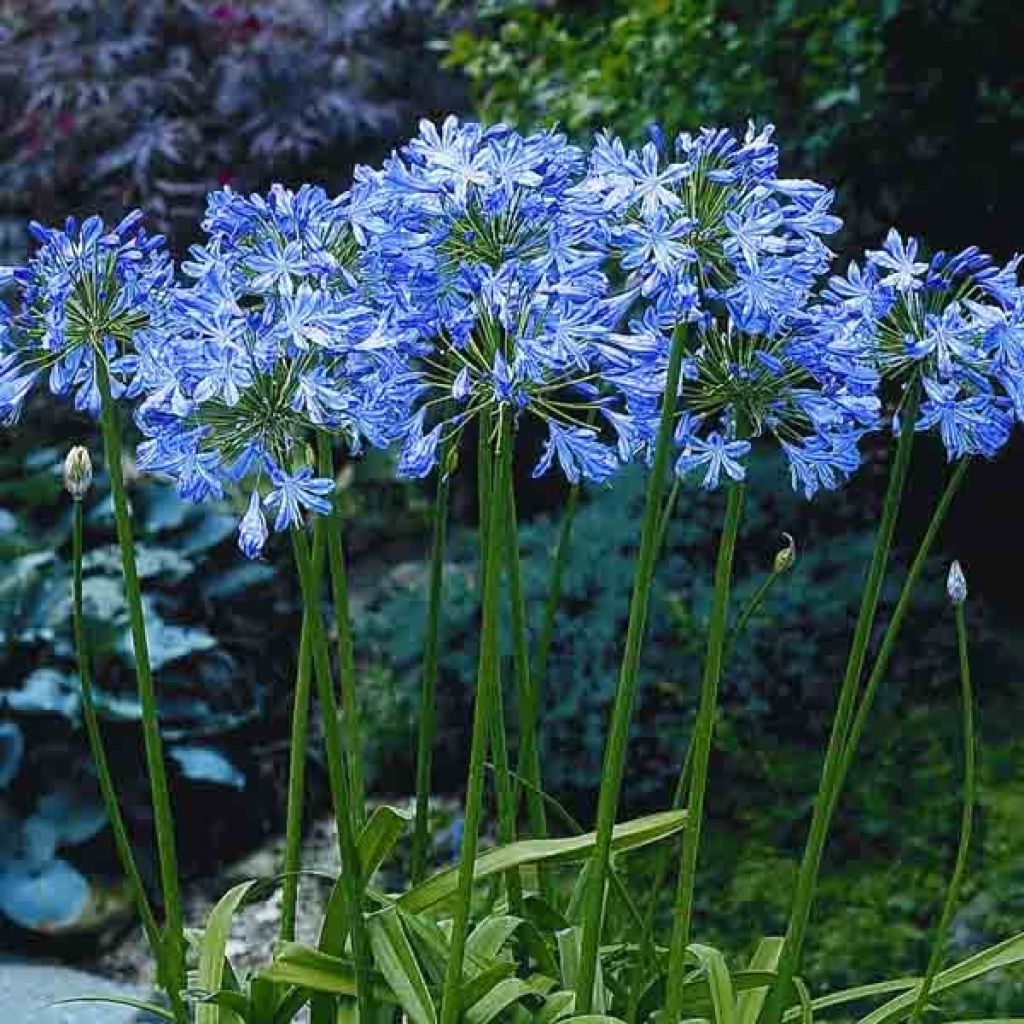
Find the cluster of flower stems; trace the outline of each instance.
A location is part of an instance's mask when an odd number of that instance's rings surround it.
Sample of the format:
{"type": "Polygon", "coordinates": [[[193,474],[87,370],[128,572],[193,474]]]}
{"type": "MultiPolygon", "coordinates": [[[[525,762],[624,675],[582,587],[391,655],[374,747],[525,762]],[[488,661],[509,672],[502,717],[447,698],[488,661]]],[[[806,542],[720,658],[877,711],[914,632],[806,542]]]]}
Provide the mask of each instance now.
{"type": "MultiPolygon", "coordinates": [[[[521,824],[531,838],[548,835],[547,810],[561,807],[544,793],[539,747],[546,668],[580,488],[571,491],[551,569],[549,592],[532,650],[520,577],[511,424],[499,414],[478,432],[481,622],[478,667],[458,877],[440,1016],[441,1024],[456,1024],[471,914],[474,874],[490,773],[494,776],[500,841],[514,841],[521,824]],[[501,680],[502,580],[507,585],[513,638],[518,761],[511,767],[501,680]]],[[[285,941],[295,938],[306,766],[311,742],[310,704],[318,700],[342,868],[337,886],[349,923],[359,1017],[369,1021],[374,1001],[369,940],[365,924],[367,879],[359,862],[357,839],[367,817],[356,679],[340,509],[335,499],[334,514],[292,531],[293,552],[303,603],[291,736],[280,936],[285,941]],[[321,594],[329,580],[337,653],[332,659],[321,594]]],[[[158,919],[136,863],[111,776],[92,699],[89,655],[82,605],[82,487],[68,486],[74,499],[74,633],[79,656],[85,723],[116,845],[176,1023],[188,1022],[186,940],[175,837],[122,463],[120,415],[101,364],[98,381],[102,402],[100,425],[124,572],[158,854],[162,921],[158,919]]],[[[778,972],[759,1020],[778,1024],[802,986],[799,969],[823,853],[840,796],[923,568],[969,464],[966,458],[955,464],[926,527],[870,666],[870,646],[914,444],[914,430],[903,430],[895,448],[878,529],[795,890],[778,972]]],[[[590,1014],[598,971],[609,887],[621,887],[612,848],[652,583],[680,485],[666,486],[684,341],[681,328],[674,338],[657,441],[650,468],[621,668],[607,735],[592,858],[587,869],[574,1014],[590,1014]]],[[[720,684],[731,643],[793,561],[793,548],[781,553],[761,586],[730,627],[730,586],[747,485],[729,484],[719,543],[696,724],[680,772],[673,802],[689,812],[677,865],[663,847],[652,892],[660,892],[674,869],[676,879],[664,1007],[666,1021],[679,1021],[692,931],[695,886],[720,684]]],[[[438,475],[424,641],[411,881],[422,882],[430,862],[429,804],[450,478],[438,475]]],[[[963,597],[954,600],[960,655],[967,758],[963,823],[958,857],[925,979],[919,988],[913,1017],[923,1013],[941,956],[963,873],[972,815],[974,748],[963,597]]],[[[643,948],[654,957],[653,923],[656,895],[638,915],[643,948]]],[[[315,452],[320,476],[334,477],[332,440],[324,433],[315,452]]],[[[505,881],[511,913],[523,901],[523,880],[511,871],[505,881]]],[[[552,880],[541,870],[537,884],[550,896],[552,880]]]]}

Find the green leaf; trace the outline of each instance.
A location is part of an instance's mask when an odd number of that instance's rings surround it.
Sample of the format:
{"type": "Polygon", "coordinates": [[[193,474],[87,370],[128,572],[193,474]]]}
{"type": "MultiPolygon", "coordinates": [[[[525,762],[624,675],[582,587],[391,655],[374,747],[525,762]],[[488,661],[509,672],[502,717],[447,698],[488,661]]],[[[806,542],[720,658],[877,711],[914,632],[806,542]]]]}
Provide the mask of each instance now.
{"type": "Polygon", "coordinates": [[[712,1005],[716,1024],[737,1024],[736,998],[731,976],[723,954],[715,948],[694,943],[687,948],[704,967],[708,980],[712,1005]]]}
{"type": "Polygon", "coordinates": [[[373,812],[363,827],[358,838],[359,862],[367,879],[371,877],[383,861],[390,853],[412,819],[412,814],[390,806],[378,806],[373,812]]]}
{"type": "MultiPolygon", "coordinates": [[[[568,989],[575,989],[577,983],[582,941],[582,930],[579,926],[559,931],[556,936],[558,948],[562,984],[568,989]]],[[[598,959],[593,986],[593,1007],[598,1014],[602,1014],[607,1005],[607,995],[603,980],[600,957],[598,959]]]]}
{"type": "MultiPolygon", "coordinates": [[[[932,988],[932,994],[937,995],[960,987],[992,971],[1012,966],[1024,962],[1024,932],[967,959],[942,972],[935,977],[932,988]]],[[[912,990],[893,999],[861,1019],[860,1024],[892,1024],[907,1019],[912,1013],[918,986],[922,983],[918,980],[912,990]]]]}
{"type": "Polygon", "coordinates": [[[575,1007],[575,992],[560,990],[549,995],[544,1006],[536,1016],[535,1024],[555,1024],[572,1015],[575,1007]]]}
{"type": "MultiPolygon", "coordinates": [[[[198,986],[202,990],[211,996],[221,989],[224,973],[226,947],[235,913],[259,881],[252,880],[233,887],[216,905],[211,912],[199,941],[198,986]]],[[[211,1002],[203,1002],[196,1009],[196,1024],[231,1024],[238,1019],[238,1015],[230,1009],[211,1002]]]]}
{"type": "MultiPolygon", "coordinates": [[[[294,985],[318,993],[355,998],[355,972],[351,962],[332,956],[299,943],[286,943],[276,956],[272,964],[261,972],[259,977],[278,984],[294,985]]],[[[374,998],[380,1001],[397,1004],[395,997],[388,986],[380,981],[379,977],[373,977],[372,982],[374,998]]]]}
{"type": "Polygon", "coordinates": [[[51,1003],[47,1006],[55,1007],[79,1004],[96,1004],[122,1006],[153,1015],[162,1019],[174,1022],[175,1018],[171,1012],[160,1006],[126,997],[102,996],[82,996],[60,1000],[51,1003]]]}
{"type": "MultiPolygon", "coordinates": [[[[579,836],[542,840],[524,840],[486,850],[476,859],[473,879],[480,881],[491,876],[528,865],[569,863],[585,859],[595,847],[596,835],[592,832],[579,836]]],[[[619,852],[656,842],[678,833],[685,825],[686,811],[661,812],[621,824],[613,832],[612,849],[619,852]]],[[[399,897],[398,903],[406,912],[417,913],[430,908],[456,894],[459,868],[454,867],[434,875],[399,897]]]]}
{"type": "MultiPolygon", "coordinates": [[[[784,945],[784,940],[779,937],[765,937],[759,943],[747,966],[752,971],[776,971],[784,945]]],[[[770,982],[764,986],[746,991],[739,995],[737,1003],[737,1013],[739,1024],[756,1024],[766,999],[770,982]]]]}
{"type": "Polygon", "coordinates": [[[464,1014],[465,1024],[489,1024],[510,1007],[526,998],[537,999],[538,995],[535,988],[518,978],[512,977],[501,981],[491,989],[485,996],[470,1007],[464,1014]]]}
{"type": "Polygon", "coordinates": [[[437,1024],[436,1011],[422,971],[395,908],[373,915],[367,920],[375,964],[384,976],[400,1004],[414,1024],[437,1024]]]}

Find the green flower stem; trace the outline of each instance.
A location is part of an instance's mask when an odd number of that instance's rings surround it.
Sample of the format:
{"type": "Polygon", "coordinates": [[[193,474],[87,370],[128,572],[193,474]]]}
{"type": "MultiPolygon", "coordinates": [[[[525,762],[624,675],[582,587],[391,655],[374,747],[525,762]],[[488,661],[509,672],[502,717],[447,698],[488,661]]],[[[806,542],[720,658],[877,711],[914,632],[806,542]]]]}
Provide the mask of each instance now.
{"type": "Polygon", "coordinates": [[[916,587],[953,500],[961,485],[969,465],[969,459],[962,459],[952,473],[938,502],[906,576],[901,592],[869,676],[844,748],[837,775],[836,785],[829,808],[829,822],[834,814],[844,785],[869,718],[877,692],[885,676],[894,648],[910,606],[916,587]]]}
{"type": "Polygon", "coordinates": [[[478,482],[483,506],[486,501],[488,516],[482,575],[482,619],[478,675],[473,720],[466,802],[457,891],[449,952],[442,989],[441,1024],[455,1024],[461,1015],[460,994],[463,977],[465,946],[471,910],[474,871],[483,804],[486,750],[494,703],[494,694],[499,658],[500,572],[507,503],[501,500],[486,500],[485,493],[489,487],[493,498],[502,495],[501,486],[509,470],[511,435],[506,427],[501,433],[492,477],[481,477],[478,482]]]}
{"type": "Polygon", "coordinates": [[[422,675],[416,773],[416,806],[411,858],[411,880],[414,885],[422,881],[426,874],[430,837],[430,812],[431,770],[437,718],[436,697],[439,657],[439,634],[442,597],[443,570],[450,491],[450,476],[442,470],[439,474],[435,500],[422,675]]]}
{"type": "Polygon", "coordinates": [[[645,632],[651,589],[659,547],[659,522],[666,475],[670,459],[675,412],[686,334],[685,327],[679,326],[673,335],[660,422],[647,489],[644,518],[630,607],[623,660],[614,702],[599,793],[595,848],[582,909],[583,932],[576,995],[575,1014],[586,1015],[591,1012],[602,930],[604,895],[610,860],[612,833],[615,823],[627,750],[629,726],[635,698],[641,649],[645,632]]]}
{"type": "Polygon", "coordinates": [[[960,897],[971,840],[976,792],[976,753],[977,743],[974,723],[973,696],[964,603],[955,604],[955,614],[960,670],[963,737],[965,746],[964,757],[964,791],[959,843],[955,862],[925,975],[917,996],[909,1024],[917,1024],[927,1005],[934,980],[942,966],[949,929],[960,897]]]}
{"type": "Polygon", "coordinates": [[[571,539],[582,486],[576,483],[569,491],[551,569],[547,595],[539,632],[532,673],[535,689],[539,697],[543,692],[549,665],[549,658],[558,607],[561,601],[565,570],[567,566],[571,547],[571,539]]]}
{"type": "Polygon", "coordinates": [[[783,951],[780,959],[777,978],[767,998],[763,1014],[764,1024],[779,1024],[789,999],[793,979],[797,972],[831,819],[831,805],[838,786],[837,775],[856,705],[860,684],[911,461],[920,387],[914,386],[909,392],[895,456],[890,470],[878,533],[862,597],[827,749],[807,840],[798,874],[783,951]]]}
{"type": "MultiPolygon", "coordinates": [[[[339,725],[339,710],[336,703],[328,647],[313,560],[306,537],[301,529],[293,528],[292,537],[304,608],[309,624],[309,637],[317,692],[322,714],[329,780],[341,862],[341,878],[352,938],[355,972],[356,1000],[360,1021],[372,1021],[373,1006],[370,973],[371,953],[361,900],[362,872],[356,844],[348,776],[339,725]]],[[[316,533],[328,529],[330,524],[318,517],[315,528],[316,533]]]]}
{"type": "MultiPolygon", "coordinates": [[[[332,499],[332,510],[327,522],[327,544],[337,641],[342,707],[342,718],[349,775],[349,786],[354,830],[357,835],[365,820],[365,785],[363,773],[363,748],[357,690],[349,595],[343,540],[344,515],[336,492],[332,499]]],[[[317,440],[319,475],[329,479],[335,479],[330,435],[320,431],[317,440]]]]}
{"type": "Polygon", "coordinates": [[[777,582],[789,570],[779,571],[773,568],[761,583],[742,609],[735,624],[729,632],[726,640],[725,649],[727,655],[732,652],[733,647],[745,631],[750,621],[758,611],[777,582]]]}
{"type": "Polygon", "coordinates": [[[743,510],[746,489],[744,484],[733,484],[728,489],[726,513],[719,545],[715,575],[714,591],[698,713],[695,725],[687,822],[682,839],[682,854],[673,917],[673,927],[669,951],[666,999],[666,1020],[671,1023],[679,1019],[683,999],[685,955],[690,939],[696,875],[714,727],[726,644],[729,600],[735,551],[743,510]]]}
{"type": "MultiPolygon", "coordinates": [[[[514,484],[510,476],[507,482],[506,495],[508,503],[506,541],[506,565],[510,597],[519,721],[518,773],[531,784],[525,788],[525,801],[531,834],[535,838],[544,838],[547,833],[546,812],[542,796],[543,790],[539,744],[540,696],[531,669],[529,646],[529,633],[525,600],[523,591],[514,484]]],[[[542,892],[546,891],[543,872],[540,872],[542,892]]]]}
{"type": "MultiPolygon", "coordinates": [[[[493,713],[490,725],[490,739],[496,788],[499,840],[503,844],[515,841],[518,812],[518,792],[511,777],[508,751],[500,650],[500,628],[499,624],[499,658],[495,671],[493,689],[493,713]]],[[[479,533],[480,551],[480,562],[485,577],[481,580],[481,592],[486,591],[486,556],[490,502],[501,500],[503,491],[496,491],[493,495],[489,492],[480,494],[480,507],[483,517],[479,533]]],[[[495,474],[496,464],[486,440],[486,432],[480,431],[478,447],[478,465],[481,479],[492,480],[495,486],[500,486],[500,478],[495,474]]],[[[514,869],[505,873],[504,878],[509,905],[517,915],[522,913],[522,884],[519,869],[514,869]]],[[[501,572],[499,565],[499,589],[501,572]]]]}
{"type": "MultiPolygon", "coordinates": [[[[500,844],[513,843],[516,838],[517,796],[510,770],[506,736],[506,721],[504,709],[504,699],[499,662],[494,688],[494,702],[491,720],[491,736],[490,740],[496,780],[496,789],[498,812],[498,832],[500,844]]],[[[504,877],[510,914],[522,917],[522,883],[519,869],[513,869],[505,873],[504,877]]]]}
{"type": "MultiPolygon", "coordinates": [[[[73,629],[81,687],[83,720],[102,797],[119,859],[153,956],[162,973],[163,954],[159,928],[137,865],[118,800],[94,703],[89,649],[86,636],[83,603],[83,516],[82,501],[76,498],[73,502],[72,556],[73,629]]],[[[179,990],[168,990],[175,1020],[183,1022],[187,1019],[179,990]]]]}
{"type": "MultiPolygon", "coordinates": [[[[309,751],[309,710],[312,680],[312,657],[309,614],[304,611],[301,629],[290,740],[290,750],[282,892],[282,908],[280,935],[282,941],[294,940],[300,867],[306,767],[309,751]]],[[[325,531],[320,530],[314,538],[313,566],[318,589],[322,580],[325,548],[325,531]]]]}
{"type": "Polygon", "coordinates": [[[152,678],[145,621],[136,561],[132,526],[122,467],[122,448],[118,410],[111,394],[108,370],[103,360],[97,360],[97,381],[101,399],[101,427],[105,456],[110,482],[117,536],[121,555],[125,593],[136,665],[136,677],[142,715],[142,731],[154,820],[165,918],[164,949],[165,985],[179,993],[186,984],[184,925],[173,820],[158,715],[158,706],[152,678]]]}
{"type": "Polygon", "coordinates": [[[672,519],[682,484],[681,478],[674,476],[671,488],[664,504],[658,527],[657,549],[660,554],[664,549],[668,529],[672,519]]]}

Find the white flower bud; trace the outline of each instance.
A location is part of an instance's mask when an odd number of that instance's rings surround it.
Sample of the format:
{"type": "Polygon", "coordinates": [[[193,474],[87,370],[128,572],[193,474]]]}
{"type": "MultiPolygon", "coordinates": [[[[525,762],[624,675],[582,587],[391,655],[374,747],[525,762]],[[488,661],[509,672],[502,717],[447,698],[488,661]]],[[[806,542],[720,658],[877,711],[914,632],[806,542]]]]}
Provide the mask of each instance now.
{"type": "Polygon", "coordinates": [[[947,581],[947,592],[951,601],[955,605],[960,605],[966,600],[968,593],[967,581],[959,562],[954,560],[950,566],[947,581]]]}
{"type": "Polygon", "coordinates": [[[65,488],[75,501],[81,500],[90,487],[93,476],[93,469],[91,460],[88,450],[81,446],[75,446],[69,451],[64,464],[64,480],[65,488]]]}
{"type": "Polygon", "coordinates": [[[783,538],[786,542],[786,546],[777,553],[774,560],[774,572],[777,574],[782,574],[789,571],[795,563],[796,559],[796,547],[794,538],[789,533],[782,533],[783,538]]]}

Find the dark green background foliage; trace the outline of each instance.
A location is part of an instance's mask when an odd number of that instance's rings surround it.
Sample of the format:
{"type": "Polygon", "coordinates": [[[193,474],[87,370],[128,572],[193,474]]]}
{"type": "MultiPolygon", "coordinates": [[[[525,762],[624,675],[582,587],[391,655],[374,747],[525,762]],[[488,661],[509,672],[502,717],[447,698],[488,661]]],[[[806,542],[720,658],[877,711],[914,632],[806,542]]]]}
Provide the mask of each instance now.
{"type": "MultiPolygon", "coordinates": [[[[731,654],[723,685],[725,713],[731,726],[749,738],[768,733],[816,751],[827,733],[873,540],[871,516],[876,503],[867,482],[809,504],[792,492],[780,461],[766,457],[754,463],[738,557],[733,606],[735,616],[763,580],[786,530],[796,536],[800,551],[796,568],[780,581],[731,654]]],[[[621,653],[643,495],[643,472],[634,470],[621,475],[613,489],[594,494],[578,514],[544,697],[543,760],[546,784],[555,794],[587,805],[598,784],[605,732],[621,653]]],[[[711,592],[712,558],[721,511],[720,498],[688,487],[682,492],[656,579],[633,736],[627,793],[636,802],[663,803],[681,762],[698,685],[711,592]]],[[[477,612],[475,534],[466,531],[453,542],[446,580],[442,652],[442,753],[441,780],[451,790],[461,785],[463,742],[476,666],[477,612]]],[[[937,558],[924,578],[919,597],[882,694],[881,703],[953,698],[956,678],[952,622],[947,610],[943,563],[937,558]]],[[[400,566],[357,623],[363,657],[378,658],[413,716],[418,689],[424,609],[423,570],[418,566],[400,566]]],[[[526,597],[534,631],[539,625],[559,523],[542,518],[520,529],[526,597]]],[[[1006,663],[986,628],[976,633],[997,673],[1006,663]]],[[[388,755],[411,757],[409,737],[400,730],[388,755]]],[[[887,606],[896,598],[899,559],[883,596],[887,606]]]]}
{"type": "Polygon", "coordinates": [[[1019,4],[961,0],[605,0],[593,3],[490,0],[474,27],[453,35],[449,59],[468,73],[482,117],[526,124],[560,122],[576,136],[606,127],[634,141],[641,140],[651,122],[660,122],[668,133],[714,123],[741,124],[751,117],[777,123],[787,167],[793,175],[817,175],[839,188],[841,211],[849,223],[847,245],[871,241],[893,221],[930,239],[936,247],[978,244],[1006,258],[1019,247],[1018,186],[1024,166],[1024,71],[1011,41],[1024,31],[1024,13],[1019,4]]]}

